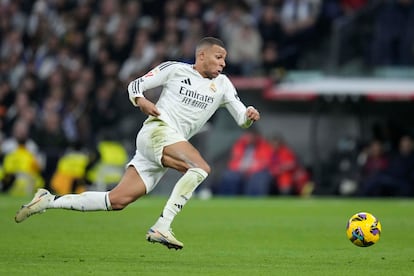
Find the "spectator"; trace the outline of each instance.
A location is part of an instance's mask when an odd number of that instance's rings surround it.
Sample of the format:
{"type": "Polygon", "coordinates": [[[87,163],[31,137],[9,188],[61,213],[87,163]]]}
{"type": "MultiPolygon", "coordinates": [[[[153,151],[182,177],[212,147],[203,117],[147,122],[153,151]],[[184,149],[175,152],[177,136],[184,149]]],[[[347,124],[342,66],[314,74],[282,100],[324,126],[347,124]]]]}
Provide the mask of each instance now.
{"type": "Polygon", "coordinates": [[[316,24],[320,12],[321,4],[321,0],[285,0],[282,5],[280,15],[280,21],[285,35],[285,39],[283,47],[283,52],[288,56],[290,60],[286,67],[290,68],[296,68],[299,56],[300,56],[305,48],[305,46],[312,42],[316,36],[316,24]]]}
{"type": "Polygon", "coordinates": [[[18,195],[31,195],[36,189],[44,186],[44,182],[40,175],[43,165],[43,158],[38,150],[38,146],[29,136],[29,125],[24,119],[17,119],[13,126],[12,136],[5,139],[1,145],[1,156],[4,156],[3,164],[4,176],[2,180],[3,184],[3,191],[18,195]]]}
{"type": "Polygon", "coordinates": [[[128,159],[128,155],[124,147],[121,143],[111,139],[112,134],[107,134],[102,136],[100,141],[97,144],[97,150],[89,155],[89,163],[85,170],[85,178],[86,182],[95,186],[98,191],[108,191],[113,188],[121,180],[124,170],[125,163],[128,159]]]}
{"type": "Polygon", "coordinates": [[[229,52],[227,60],[229,73],[245,76],[251,76],[255,74],[261,64],[262,39],[255,25],[251,18],[246,17],[241,21],[241,25],[237,28],[234,29],[230,35],[227,45],[229,52]]]}
{"type": "Polygon", "coordinates": [[[148,20],[148,16],[144,15],[141,2],[133,0],[128,0],[125,4],[123,8],[123,20],[126,20],[127,24],[127,26],[126,30],[128,33],[132,33],[136,31],[138,28],[142,26],[144,21],[148,20]]]}
{"type": "Polygon", "coordinates": [[[218,36],[222,25],[221,23],[226,17],[226,13],[227,7],[226,2],[222,1],[213,1],[212,5],[209,7],[207,9],[203,15],[203,20],[205,24],[206,29],[205,32],[206,35],[214,36],[218,36]]]}
{"type": "Polygon", "coordinates": [[[115,0],[104,0],[99,2],[99,12],[94,14],[91,19],[88,26],[87,33],[88,37],[92,37],[102,33],[108,36],[115,34],[118,28],[118,25],[121,19],[121,15],[119,12],[119,2],[115,0]]]}
{"type": "Polygon", "coordinates": [[[97,89],[95,96],[95,100],[93,102],[91,116],[91,125],[95,139],[100,137],[106,132],[113,133],[117,133],[115,128],[120,117],[121,112],[117,103],[117,98],[115,94],[116,84],[112,81],[108,80],[100,85],[97,89]]]}
{"type": "MultiPolygon", "coordinates": [[[[25,27],[27,23],[27,18],[24,14],[23,10],[19,8],[20,3],[16,3],[16,1],[8,1],[9,3],[9,9],[5,9],[9,14],[6,15],[0,14],[0,16],[8,16],[10,19],[10,28],[13,29],[20,31],[18,32],[23,32],[25,27]]],[[[4,3],[1,4],[4,5],[4,3]]]]}
{"type": "Polygon", "coordinates": [[[94,51],[93,58],[92,65],[93,63],[93,69],[96,79],[104,79],[104,74],[103,69],[106,63],[112,62],[109,51],[105,46],[103,41],[99,40],[101,41],[94,41],[97,43],[93,45],[97,47],[94,51]]]}
{"type": "MultiPolygon", "coordinates": [[[[20,93],[15,94],[13,103],[8,107],[7,112],[5,115],[4,127],[7,134],[10,134],[14,124],[18,118],[22,117],[24,113],[25,114],[31,113],[29,109],[33,108],[33,105],[30,100],[28,95],[27,94],[23,92],[18,92],[20,93]]],[[[27,125],[30,129],[32,127],[31,122],[27,125]]]]}
{"type": "Polygon", "coordinates": [[[178,60],[180,51],[180,46],[178,33],[176,32],[170,32],[165,34],[161,43],[160,44],[165,48],[163,52],[160,51],[160,54],[157,54],[157,59],[162,60],[166,58],[172,60],[178,60]]]}
{"type": "Polygon", "coordinates": [[[88,144],[91,140],[90,141],[91,136],[90,117],[90,112],[91,104],[89,100],[90,95],[91,91],[90,91],[88,86],[83,83],[79,81],[74,83],[72,88],[69,102],[65,106],[63,117],[63,126],[66,136],[70,142],[76,141],[80,141],[84,144],[88,144]]]}
{"type": "Polygon", "coordinates": [[[4,131],[6,130],[4,126],[9,108],[12,106],[14,99],[13,91],[10,86],[8,82],[4,81],[0,81],[0,114],[1,130],[4,131]]]}
{"type": "Polygon", "coordinates": [[[5,33],[4,41],[1,44],[0,58],[6,58],[12,56],[19,56],[23,53],[24,47],[22,41],[22,33],[18,31],[12,29],[5,33]]]}
{"type": "Polygon", "coordinates": [[[265,44],[272,43],[277,45],[281,43],[284,39],[284,35],[280,21],[278,10],[272,5],[267,5],[263,7],[261,15],[259,19],[258,25],[258,29],[262,38],[262,39],[265,44]]]}
{"type": "Polygon", "coordinates": [[[259,18],[258,27],[261,37],[263,41],[262,54],[262,67],[264,75],[272,75],[278,67],[286,67],[283,63],[283,54],[279,52],[284,40],[284,33],[281,26],[278,7],[269,4],[264,6],[262,10],[259,18]]]}
{"type": "Polygon", "coordinates": [[[375,139],[369,143],[368,147],[365,147],[358,157],[358,162],[360,167],[360,171],[361,187],[366,186],[363,184],[378,173],[385,170],[389,164],[389,160],[383,145],[382,141],[375,139]]]}
{"type": "Polygon", "coordinates": [[[42,159],[40,151],[38,146],[34,140],[30,136],[30,126],[27,121],[20,118],[14,122],[12,130],[12,135],[4,140],[1,146],[1,154],[4,155],[13,151],[17,149],[19,145],[24,145],[31,153],[35,155],[37,160],[38,160],[39,164],[42,164],[42,159]]]}
{"type": "Polygon", "coordinates": [[[369,0],[341,0],[340,3],[341,7],[345,14],[349,15],[354,13],[360,10],[366,6],[368,5],[369,0]]]}
{"type": "Polygon", "coordinates": [[[128,58],[130,53],[133,46],[129,38],[130,36],[128,22],[125,20],[121,20],[117,31],[112,35],[112,39],[109,41],[108,46],[109,54],[111,59],[116,61],[121,64],[128,58]]]}
{"type": "Polygon", "coordinates": [[[91,184],[87,181],[86,176],[88,168],[93,161],[92,158],[93,154],[82,147],[81,143],[75,141],[70,145],[56,163],[55,169],[52,174],[50,181],[50,187],[57,195],[61,195],[69,193],[81,193],[87,191],[87,186],[91,184]]]}
{"type": "Polygon", "coordinates": [[[261,135],[256,128],[251,128],[244,133],[234,144],[232,148],[227,170],[224,171],[218,189],[218,193],[222,195],[238,195],[261,196],[269,195],[269,189],[271,180],[271,176],[268,170],[270,160],[272,152],[272,147],[261,135]]]}
{"type": "Polygon", "coordinates": [[[414,32],[413,28],[414,24],[414,0],[396,0],[394,1],[386,1],[381,5],[379,10],[376,15],[374,26],[374,31],[372,43],[372,62],[374,66],[407,65],[405,66],[414,65],[414,53],[413,49],[414,45],[414,32]]]}
{"type": "Polygon", "coordinates": [[[131,75],[136,75],[146,70],[150,65],[155,57],[156,54],[153,43],[149,39],[149,34],[145,31],[141,30],[135,38],[134,47],[133,45],[132,54],[125,61],[122,65],[119,73],[119,77],[122,81],[126,81],[131,75]]]}
{"type": "Polygon", "coordinates": [[[56,168],[56,165],[59,159],[63,154],[65,150],[68,145],[68,142],[60,123],[61,119],[59,114],[52,109],[49,111],[44,112],[40,126],[35,135],[35,140],[39,147],[39,150],[44,154],[45,160],[45,165],[44,169],[42,173],[45,183],[46,187],[49,187],[50,181],[53,174],[56,168]]]}
{"type": "Polygon", "coordinates": [[[231,43],[230,39],[233,32],[239,28],[243,23],[243,21],[250,17],[248,13],[246,12],[244,7],[237,5],[233,5],[229,10],[225,17],[224,16],[219,29],[219,36],[222,37],[226,45],[229,43],[231,43]]]}
{"type": "Polygon", "coordinates": [[[294,36],[298,36],[307,32],[311,32],[314,27],[320,11],[320,0],[285,0],[282,5],[281,10],[281,23],[284,30],[287,35],[292,37],[294,36]]]}
{"type": "Polygon", "coordinates": [[[304,193],[309,193],[309,187],[304,187],[311,185],[309,173],[303,168],[298,160],[296,155],[293,150],[289,147],[280,135],[275,135],[270,140],[273,150],[271,157],[270,165],[269,169],[273,177],[274,182],[271,188],[271,194],[288,195],[300,195],[304,193]]]}
{"type": "Polygon", "coordinates": [[[363,184],[361,196],[413,196],[414,170],[414,160],[413,141],[411,137],[407,135],[405,135],[400,138],[399,147],[397,151],[391,155],[388,166],[366,179],[363,184]]]}
{"type": "Polygon", "coordinates": [[[186,1],[185,5],[181,6],[183,11],[180,15],[180,19],[178,23],[180,30],[182,30],[184,38],[188,36],[197,41],[203,36],[203,23],[201,17],[202,8],[200,1],[196,1],[192,0],[193,1],[186,1]]]}
{"type": "Polygon", "coordinates": [[[91,17],[93,13],[92,4],[88,1],[79,1],[75,7],[73,8],[74,14],[73,19],[74,29],[81,31],[86,30],[89,24],[90,20],[91,17]]]}
{"type": "Polygon", "coordinates": [[[54,70],[57,66],[57,56],[59,51],[60,45],[59,39],[56,35],[52,34],[46,39],[41,41],[39,47],[38,46],[34,53],[34,58],[37,70],[38,77],[42,80],[47,79],[52,73],[53,75],[54,70]]]}
{"type": "Polygon", "coordinates": [[[197,42],[190,37],[188,37],[184,39],[181,45],[180,50],[178,61],[179,61],[186,63],[190,63],[188,64],[194,63],[194,55],[193,50],[197,42]]]}
{"type": "Polygon", "coordinates": [[[268,76],[271,76],[275,78],[277,77],[277,73],[276,72],[278,68],[279,67],[283,67],[283,63],[280,59],[280,57],[277,44],[273,43],[268,43],[263,47],[262,54],[262,69],[264,74],[268,76]]]}

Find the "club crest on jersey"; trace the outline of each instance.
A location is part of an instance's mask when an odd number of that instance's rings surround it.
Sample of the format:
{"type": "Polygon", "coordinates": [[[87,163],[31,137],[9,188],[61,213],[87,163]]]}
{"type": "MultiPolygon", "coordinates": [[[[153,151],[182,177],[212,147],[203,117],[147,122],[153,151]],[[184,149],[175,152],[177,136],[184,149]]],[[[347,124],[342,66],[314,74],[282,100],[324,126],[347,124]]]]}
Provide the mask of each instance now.
{"type": "Polygon", "coordinates": [[[217,92],[215,91],[217,90],[215,84],[213,83],[210,84],[210,88],[213,92],[217,92]]]}

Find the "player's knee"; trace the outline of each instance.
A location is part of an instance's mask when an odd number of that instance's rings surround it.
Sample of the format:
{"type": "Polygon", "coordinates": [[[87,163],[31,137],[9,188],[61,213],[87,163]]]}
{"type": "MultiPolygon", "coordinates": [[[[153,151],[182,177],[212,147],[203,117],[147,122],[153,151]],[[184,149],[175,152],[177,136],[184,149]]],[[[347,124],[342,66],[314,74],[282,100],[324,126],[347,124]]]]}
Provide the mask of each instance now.
{"type": "Polygon", "coordinates": [[[117,196],[111,196],[111,193],[109,197],[110,198],[110,202],[112,210],[122,210],[126,207],[131,203],[138,199],[138,197],[128,196],[121,196],[123,197],[117,196]]]}
{"type": "Polygon", "coordinates": [[[207,173],[208,174],[212,173],[211,172],[211,168],[208,164],[205,169],[204,167],[204,169],[207,173]]]}
{"type": "Polygon", "coordinates": [[[200,170],[201,169],[207,173],[208,174],[212,173],[211,172],[211,167],[207,164],[202,165],[204,166],[200,166],[200,170]]]}
{"type": "Polygon", "coordinates": [[[124,200],[114,200],[116,201],[112,202],[111,203],[112,210],[122,210],[129,205],[132,201],[124,200]]]}

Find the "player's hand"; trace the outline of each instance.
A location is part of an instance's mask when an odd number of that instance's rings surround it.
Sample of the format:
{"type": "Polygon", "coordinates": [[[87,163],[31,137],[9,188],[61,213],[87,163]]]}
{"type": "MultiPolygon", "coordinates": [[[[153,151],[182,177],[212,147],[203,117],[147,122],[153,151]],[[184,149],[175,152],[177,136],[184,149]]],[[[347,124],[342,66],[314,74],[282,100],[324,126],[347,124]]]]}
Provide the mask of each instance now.
{"type": "Polygon", "coordinates": [[[138,97],[140,98],[135,98],[135,100],[140,109],[143,113],[147,115],[151,115],[155,117],[157,117],[161,114],[155,105],[155,104],[143,97],[138,97]]]}
{"type": "Polygon", "coordinates": [[[249,106],[246,111],[246,114],[247,118],[253,121],[258,121],[260,119],[260,115],[259,111],[252,106],[249,106]]]}

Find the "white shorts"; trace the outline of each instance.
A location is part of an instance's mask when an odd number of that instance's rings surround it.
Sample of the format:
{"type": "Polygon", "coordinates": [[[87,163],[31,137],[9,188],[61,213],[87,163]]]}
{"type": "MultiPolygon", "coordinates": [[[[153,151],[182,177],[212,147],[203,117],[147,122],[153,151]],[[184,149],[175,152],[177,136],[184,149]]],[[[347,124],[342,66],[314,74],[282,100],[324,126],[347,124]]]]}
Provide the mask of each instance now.
{"type": "Polygon", "coordinates": [[[125,167],[133,166],[136,169],[143,181],[146,187],[146,192],[148,193],[154,189],[162,177],[168,169],[162,165],[161,160],[164,147],[181,141],[187,141],[184,137],[161,120],[154,117],[144,122],[143,126],[136,136],[136,151],[134,156],[130,162],[125,167]]]}

